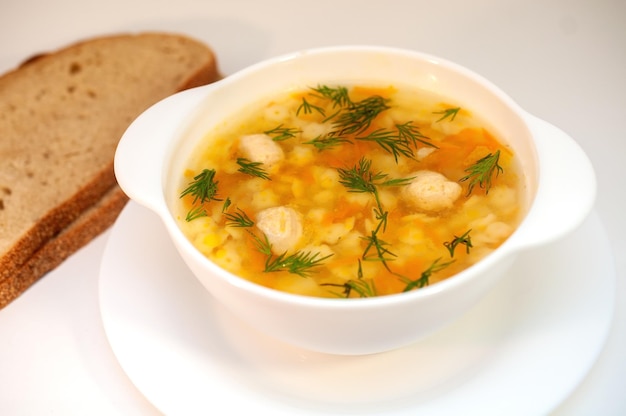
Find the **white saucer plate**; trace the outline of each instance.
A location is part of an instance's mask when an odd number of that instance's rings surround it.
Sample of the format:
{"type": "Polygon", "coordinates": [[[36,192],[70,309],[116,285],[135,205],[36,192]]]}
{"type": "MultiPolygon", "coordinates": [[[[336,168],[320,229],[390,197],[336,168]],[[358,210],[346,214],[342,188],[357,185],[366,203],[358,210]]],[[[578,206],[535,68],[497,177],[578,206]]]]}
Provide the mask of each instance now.
{"type": "Polygon", "coordinates": [[[130,201],[112,229],[103,257],[100,274],[100,307],[105,330],[115,355],[133,383],[160,411],[168,415],[216,414],[293,415],[482,415],[532,415],[549,413],[573,391],[592,367],[607,338],[614,309],[615,273],[611,250],[602,224],[595,211],[577,231],[557,243],[518,256],[511,273],[477,306],[457,322],[414,345],[388,353],[356,357],[333,356],[301,350],[266,337],[235,318],[203,289],[179,258],[157,216],[130,201]]]}

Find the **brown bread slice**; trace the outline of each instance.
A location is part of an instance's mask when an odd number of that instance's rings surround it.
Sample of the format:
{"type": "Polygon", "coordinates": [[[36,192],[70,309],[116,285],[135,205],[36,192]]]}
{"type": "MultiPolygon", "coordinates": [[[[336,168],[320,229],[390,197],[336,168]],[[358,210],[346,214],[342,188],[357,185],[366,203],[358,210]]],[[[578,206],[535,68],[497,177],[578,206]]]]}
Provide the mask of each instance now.
{"type": "Polygon", "coordinates": [[[16,298],[41,277],[51,270],[55,268],[71,255],[107,229],[116,219],[128,200],[126,196],[116,184],[93,206],[89,208],[83,213],[71,224],[54,237],[49,240],[32,255],[20,268],[7,278],[0,282],[0,309],[16,298]]]}
{"type": "MultiPolygon", "coordinates": [[[[10,279],[16,289],[19,285],[16,280],[29,262],[32,270],[48,268],[32,266],[37,259],[49,256],[31,257],[75,221],[84,212],[96,204],[116,185],[112,167],[115,149],[119,139],[132,120],[153,103],[182,89],[213,82],[219,78],[215,56],[208,46],[184,36],[164,33],[125,34],[89,39],[54,52],[32,58],[16,69],[0,77],[0,284],[10,279]]],[[[0,293],[0,298],[11,298],[5,294],[0,293]]]]}

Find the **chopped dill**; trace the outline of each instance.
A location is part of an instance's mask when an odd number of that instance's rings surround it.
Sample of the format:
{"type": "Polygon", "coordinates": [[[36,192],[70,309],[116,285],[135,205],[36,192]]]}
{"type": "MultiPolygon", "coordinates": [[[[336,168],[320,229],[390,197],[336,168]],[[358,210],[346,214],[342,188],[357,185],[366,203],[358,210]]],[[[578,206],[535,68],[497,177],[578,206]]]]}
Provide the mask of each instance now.
{"type": "Polygon", "coordinates": [[[303,97],[302,102],[296,111],[296,116],[300,115],[300,111],[304,114],[311,114],[314,112],[316,112],[323,116],[325,116],[325,110],[321,107],[312,104],[307,101],[305,97],[303,97]]]}
{"type": "Polygon", "coordinates": [[[389,244],[378,237],[379,232],[381,227],[385,228],[382,221],[378,223],[377,228],[371,232],[370,236],[360,238],[368,242],[362,256],[363,260],[368,261],[380,261],[389,272],[390,270],[387,262],[392,261],[398,256],[385,247],[389,246],[389,244]],[[370,255],[371,249],[374,249],[375,253],[374,255],[370,255]]]}
{"type": "Polygon", "coordinates": [[[357,140],[374,142],[385,151],[392,154],[397,162],[400,155],[410,158],[414,158],[414,152],[407,140],[399,140],[398,135],[394,132],[386,129],[380,128],[365,136],[357,137],[357,140]]]}
{"type": "Polygon", "coordinates": [[[208,216],[208,214],[205,209],[202,205],[192,207],[188,213],[187,214],[185,220],[188,222],[195,220],[195,219],[203,217],[208,216]]]}
{"type": "Polygon", "coordinates": [[[500,150],[497,150],[494,154],[490,153],[476,162],[464,171],[469,174],[459,180],[461,182],[469,180],[469,183],[467,195],[471,194],[475,185],[478,184],[480,188],[485,189],[485,193],[488,193],[491,187],[494,175],[497,177],[504,169],[497,163],[499,162],[500,150]]]}
{"type": "Polygon", "coordinates": [[[438,258],[425,270],[421,274],[419,278],[412,280],[406,277],[401,276],[402,280],[406,283],[405,289],[404,287],[403,292],[407,292],[417,288],[422,288],[430,284],[430,278],[432,274],[444,269],[454,263],[454,260],[448,261],[449,262],[439,263],[442,258],[438,258]]]}
{"type": "Polygon", "coordinates": [[[226,226],[236,227],[243,228],[248,228],[254,226],[254,221],[250,219],[248,215],[241,209],[237,208],[237,212],[233,213],[225,212],[223,214],[226,219],[226,226]]]}
{"type": "Polygon", "coordinates": [[[364,132],[371,124],[374,119],[382,112],[390,108],[388,105],[389,100],[377,95],[374,95],[357,102],[353,103],[338,114],[333,123],[336,129],[335,134],[342,136],[348,134],[359,134],[364,132]]]}
{"type": "Polygon", "coordinates": [[[459,245],[466,245],[466,253],[469,254],[472,247],[472,244],[470,235],[471,229],[460,236],[455,235],[453,239],[448,242],[444,242],[443,245],[449,250],[450,257],[454,257],[455,248],[459,245]]]}
{"type": "Polygon", "coordinates": [[[451,108],[445,109],[441,111],[433,112],[433,114],[443,114],[440,118],[435,121],[439,122],[449,118],[449,121],[453,121],[460,110],[462,108],[458,107],[453,107],[455,108],[451,108]]]}
{"type": "Polygon", "coordinates": [[[190,195],[193,196],[192,207],[186,216],[186,221],[189,222],[195,219],[208,215],[202,204],[211,200],[220,201],[222,200],[216,197],[218,188],[218,181],[215,181],[215,170],[211,169],[204,169],[202,172],[195,176],[186,189],[181,192],[180,198],[190,195]],[[198,201],[200,205],[195,205],[198,201]]]}
{"type": "Polygon", "coordinates": [[[357,279],[350,279],[342,284],[336,283],[321,283],[320,286],[328,286],[341,288],[344,290],[340,293],[332,292],[336,297],[349,298],[354,291],[360,298],[373,297],[378,295],[376,287],[373,279],[364,279],[363,274],[361,260],[357,258],[358,262],[357,279]]]}
{"type": "Polygon", "coordinates": [[[218,182],[214,180],[216,172],[214,169],[204,169],[202,172],[195,176],[188,186],[180,195],[181,198],[187,195],[192,195],[194,198],[191,204],[195,204],[198,200],[202,203],[212,200],[220,201],[221,200],[216,198],[218,182]]]}
{"type": "Polygon", "coordinates": [[[240,172],[251,176],[255,176],[267,180],[272,180],[266,170],[262,167],[264,163],[258,162],[253,162],[246,158],[237,158],[236,163],[241,167],[237,170],[240,172]]]}
{"type": "Polygon", "coordinates": [[[298,251],[290,255],[283,253],[275,257],[270,255],[266,260],[264,272],[273,272],[284,271],[304,277],[309,276],[313,268],[320,266],[323,262],[325,260],[332,256],[333,254],[321,257],[319,252],[302,251],[298,251]]]}
{"type": "Polygon", "coordinates": [[[330,100],[333,104],[333,108],[338,107],[347,107],[353,104],[349,96],[348,89],[345,87],[340,86],[338,87],[331,87],[324,85],[318,85],[318,88],[312,88],[319,96],[330,100]]]}
{"type": "Polygon", "coordinates": [[[296,137],[297,134],[301,132],[299,129],[295,128],[283,127],[283,124],[281,124],[276,127],[272,129],[264,131],[263,133],[269,135],[275,141],[281,141],[296,137]]]}
{"type": "Polygon", "coordinates": [[[324,136],[319,136],[311,140],[302,143],[312,145],[320,151],[330,149],[341,145],[345,143],[353,143],[349,139],[335,136],[322,135],[324,136]]]}
{"type": "Polygon", "coordinates": [[[418,142],[427,146],[436,148],[438,147],[430,142],[430,138],[421,133],[418,127],[414,125],[412,121],[409,121],[403,124],[395,124],[398,134],[398,140],[402,141],[411,142],[415,148],[418,142]]]}
{"type": "Polygon", "coordinates": [[[380,261],[388,269],[387,261],[391,260],[397,256],[385,247],[389,244],[379,238],[378,233],[386,231],[388,216],[388,212],[383,207],[379,196],[378,187],[383,186],[403,186],[409,184],[412,178],[387,179],[388,175],[380,172],[374,174],[371,169],[372,161],[363,157],[359,161],[357,165],[349,169],[338,169],[340,179],[339,182],[347,188],[348,192],[363,193],[369,193],[373,195],[376,203],[374,211],[378,224],[368,237],[361,237],[367,244],[362,256],[363,260],[374,261],[380,261]],[[375,252],[375,255],[369,255],[372,248],[375,252]]]}

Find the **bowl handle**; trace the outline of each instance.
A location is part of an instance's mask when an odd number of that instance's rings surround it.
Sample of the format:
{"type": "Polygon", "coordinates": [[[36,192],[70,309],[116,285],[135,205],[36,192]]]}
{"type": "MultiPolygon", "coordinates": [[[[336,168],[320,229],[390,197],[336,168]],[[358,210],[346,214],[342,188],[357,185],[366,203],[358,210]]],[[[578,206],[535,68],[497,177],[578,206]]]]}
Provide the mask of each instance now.
{"type": "Polygon", "coordinates": [[[540,178],[536,198],[529,213],[526,218],[524,227],[520,228],[517,239],[522,247],[531,247],[552,242],[575,230],[584,220],[593,208],[596,195],[596,177],[590,160],[580,146],[568,135],[557,127],[526,112],[525,118],[536,140],[539,163],[540,178]]]}
{"type": "Polygon", "coordinates": [[[172,142],[172,138],[179,132],[184,122],[199,104],[207,95],[207,86],[201,86],[183,91],[172,95],[158,102],[146,110],[135,119],[122,136],[116,150],[114,162],[115,175],[120,186],[127,195],[136,202],[162,215],[166,207],[163,186],[163,165],[172,142]]]}

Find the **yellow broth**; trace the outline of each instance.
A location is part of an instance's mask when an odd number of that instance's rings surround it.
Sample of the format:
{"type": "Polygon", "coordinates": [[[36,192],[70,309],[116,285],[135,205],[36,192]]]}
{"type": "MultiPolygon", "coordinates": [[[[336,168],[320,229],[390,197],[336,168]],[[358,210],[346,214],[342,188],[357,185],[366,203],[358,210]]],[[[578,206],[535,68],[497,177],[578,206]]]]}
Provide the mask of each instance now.
{"type": "MultiPolygon", "coordinates": [[[[224,269],[253,282],[282,291],[318,297],[361,297],[387,295],[420,288],[447,278],[477,262],[505,241],[518,224],[521,213],[521,177],[512,150],[502,141],[497,139],[471,111],[429,92],[403,87],[351,86],[320,86],[281,94],[254,105],[210,131],[191,159],[181,179],[178,218],[182,230],[201,252],[224,269]],[[260,212],[277,207],[287,207],[301,230],[289,245],[278,250],[259,227],[260,212]],[[423,170],[443,175],[452,196],[437,205],[439,184],[426,182],[425,189],[431,189],[435,196],[408,190],[423,170]],[[190,189],[202,172],[212,171],[216,194],[204,201],[190,189]],[[266,162],[264,147],[249,144],[252,134],[265,145],[281,147],[282,160],[266,162]],[[471,175],[482,159],[490,156],[492,161],[491,171],[481,177],[471,175]],[[256,173],[246,172],[238,162],[252,162],[259,155],[256,173]],[[355,177],[374,187],[356,189],[350,179],[355,177]],[[379,108],[367,108],[365,103],[379,103],[379,108]],[[249,219],[249,223],[236,222],[244,218],[249,219]]],[[[280,218],[272,227],[285,231],[280,218]]]]}

